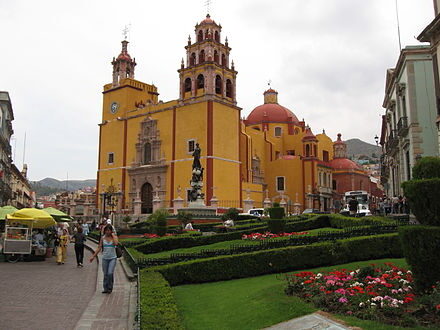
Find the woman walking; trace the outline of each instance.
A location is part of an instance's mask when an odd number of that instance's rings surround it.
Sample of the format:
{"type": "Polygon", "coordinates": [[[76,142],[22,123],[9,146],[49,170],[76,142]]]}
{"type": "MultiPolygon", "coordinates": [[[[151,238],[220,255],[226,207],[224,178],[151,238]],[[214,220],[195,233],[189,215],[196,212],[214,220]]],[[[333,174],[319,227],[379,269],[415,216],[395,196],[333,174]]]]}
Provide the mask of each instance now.
{"type": "Polygon", "coordinates": [[[102,252],[102,261],[101,259],[103,274],[104,274],[103,289],[102,293],[111,293],[113,289],[114,276],[113,275],[115,268],[117,259],[116,250],[116,246],[119,244],[118,239],[115,233],[113,233],[113,227],[110,225],[106,225],[104,228],[104,234],[101,238],[97,249],[93,255],[90,259],[91,263],[101,250],[102,252]]]}
{"type": "Polygon", "coordinates": [[[67,247],[70,241],[68,231],[67,229],[63,229],[62,234],[59,238],[59,244],[57,248],[57,264],[60,265],[65,263],[67,255],[67,247]]]}
{"type": "Polygon", "coordinates": [[[86,236],[84,235],[82,227],[78,227],[77,232],[73,236],[75,243],[74,247],[76,256],[77,263],[77,267],[83,267],[84,249],[84,243],[86,240],[86,236]]]}

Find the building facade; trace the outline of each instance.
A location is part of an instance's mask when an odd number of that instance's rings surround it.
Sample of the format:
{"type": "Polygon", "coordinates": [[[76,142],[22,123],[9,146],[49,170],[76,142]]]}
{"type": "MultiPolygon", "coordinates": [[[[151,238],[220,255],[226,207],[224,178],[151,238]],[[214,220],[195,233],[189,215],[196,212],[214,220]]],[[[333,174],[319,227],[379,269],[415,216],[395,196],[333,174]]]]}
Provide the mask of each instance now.
{"type": "Polygon", "coordinates": [[[401,183],[412,178],[411,170],[418,158],[425,156],[437,156],[439,152],[437,138],[437,130],[435,123],[437,114],[431,51],[428,46],[409,46],[402,50],[399,59],[395,68],[387,70],[385,94],[383,106],[386,110],[382,120],[381,144],[383,148],[381,179],[388,197],[403,195],[401,183]]]}
{"type": "Polygon", "coordinates": [[[8,92],[0,91],[0,205],[6,205],[12,200],[12,170],[11,168],[12,158],[10,141],[13,133],[12,122],[14,119],[13,110],[11,100],[8,92]]]}
{"type": "Polygon", "coordinates": [[[299,212],[306,208],[331,209],[333,204],[333,169],[334,142],[324,133],[315,135],[304,120],[299,120],[293,112],[278,103],[278,92],[270,88],[263,93],[263,103],[252,110],[247,118],[241,119],[241,108],[237,106],[236,84],[237,72],[230,58],[231,49],[227,40],[221,37],[222,27],[208,16],[195,27],[195,40],[189,38],[185,47],[186,54],[178,69],[179,81],[179,99],[166,102],[160,101],[157,87],[134,79],[134,73],[137,63],[128,53],[128,42],[123,40],[121,53],[112,61],[113,71],[112,83],[104,85],[102,119],[99,125],[100,134],[97,181],[97,202],[101,214],[113,210],[117,212],[137,215],[151,213],[155,208],[164,207],[176,211],[176,205],[185,205],[190,189],[192,154],[198,143],[202,151],[201,162],[204,169],[204,203],[219,210],[231,207],[242,208],[270,206],[272,202],[279,202],[293,212],[299,212]]]}
{"type": "Polygon", "coordinates": [[[55,198],[55,207],[78,220],[84,220],[90,222],[97,219],[98,212],[96,206],[96,190],[91,188],[89,189],[80,190],[72,192],[65,192],[57,194],[55,198]]]}
{"type": "Polygon", "coordinates": [[[434,77],[434,82],[436,102],[435,104],[436,110],[436,117],[435,121],[437,129],[437,138],[439,148],[440,150],[440,69],[439,65],[440,47],[440,0],[433,0],[434,4],[434,9],[435,17],[433,21],[424,29],[418,37],[418,40],[422,42],[430,42],[430,49],[432,57],[432,65],[434,77]]]}
{"type": "Polygon", "coordinates": [[[11,186],[12,188],[12,192],[11,205],[19,209],[24,208],[30,208],[35,207],[36,200],[35,199],[35,195],[27,178],[27,166],[25,163],[21,172],[14,163],[11,166],[11,172],[12,182],[11,186]]]}

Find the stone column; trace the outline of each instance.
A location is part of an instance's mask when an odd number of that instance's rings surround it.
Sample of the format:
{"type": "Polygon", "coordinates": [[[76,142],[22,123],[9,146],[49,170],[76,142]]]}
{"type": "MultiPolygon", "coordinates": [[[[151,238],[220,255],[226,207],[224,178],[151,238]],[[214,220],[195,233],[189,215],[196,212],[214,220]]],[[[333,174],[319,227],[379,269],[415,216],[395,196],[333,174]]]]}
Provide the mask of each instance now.
{"type": "Polygon", "coordinates": [[[293,204],[294,206],[294,213],[295,215],[299,215],[301,212],[301,204],[299,203],[295,203],[293,204]]]}
{"type": "Polygon", "coordinates": [[[218,207],[218,202],[219,202],[217,198],[214,196],[213,196],[210,201],[211,207],[217,209],[218,207]]]}
{"type": "Polygon", "coordinates": [[[158,191],[156,191],[155,197],[153,199],[153,212],[154,212],[159,209],[160,209],[161,205],[161,199],[160,199],[158,191]]]}
{"type": "Polygon", "coordinates": [[[184,199],[179,196],[173,200],[173,213],[176,214],[177,214],[179,209],[183,208],[184,204],[184,199]]]}

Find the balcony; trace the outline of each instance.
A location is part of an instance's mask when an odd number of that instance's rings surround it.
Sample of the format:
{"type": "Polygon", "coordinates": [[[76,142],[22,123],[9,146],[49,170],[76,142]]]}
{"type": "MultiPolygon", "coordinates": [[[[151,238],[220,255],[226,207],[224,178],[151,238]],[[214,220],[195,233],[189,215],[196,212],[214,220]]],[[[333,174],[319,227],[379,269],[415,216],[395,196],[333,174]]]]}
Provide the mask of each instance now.
{"type": "Polygon", "coordinates": [[[392,130],[388,137],[387,141],[386,142],[386,150],[387,154],[391,154],[395,151],[398,144],[397,130],[392,130]]]}
{"type": "Polygon", "coordinates": [[[406,136],[406,135],[408,132],[408,118],[406,117],[401,117],[397,124],[397,131],[399,136],[401,137],[406,136]]]}

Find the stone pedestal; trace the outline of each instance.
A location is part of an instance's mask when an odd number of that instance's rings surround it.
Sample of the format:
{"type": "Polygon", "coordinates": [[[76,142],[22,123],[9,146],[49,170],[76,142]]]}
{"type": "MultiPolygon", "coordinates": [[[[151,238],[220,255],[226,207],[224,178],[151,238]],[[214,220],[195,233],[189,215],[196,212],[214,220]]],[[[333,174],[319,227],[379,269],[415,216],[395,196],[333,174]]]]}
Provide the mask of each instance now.
{"type": "Polygon", "coordinates": [[[157,196],[153,198],[153,212],[155,212],[157,210],[161,208],[161,201],[160,197],[157,196]]]}
{"type": "Polygon", "coordinates": [[[272,207],[272,203],[270,199],[268,198],[266,198],[263,202],[263,207],[266,209],[272,207]]]}
{"type": "Polygon", "coordinates": [[[247,212],[251,209],[253,209],[253,205],[254,201],[252,199],[248,198],[243,201],[244,206],[243,204],[243,212],[245,213],[249,213],[247,212]]]}
{"type": "Polygon", "coordinates": [[[210,203],[211,207],[217,209],[218,207],[218,199],[216,197],[212,197],[210,201],[210,203]]]}
{"type": "Polygon", "coordinates": [[[140,216],[142,211],[142,201],[139,199],[135,199],[133,203],[134,209],[134,215],[136,216],[140,216]]]}
{"type": "Polygon", "coordinates": [[[299,215],[301,212],[301,204],[299,203],[294,203],[294,213],[295,215],[299,215]]]}
{"type": "Polygon", "coordinates": [[[287,208],[287,203],[284,199],[284,197],[280,202],[280,207],[284,208],[285,214],[287,214],[287,210],[286,206],[287,208]]]}
{"type": "Polygon", "coordinates": [[[177,214],[179,209],[183,208],[184,204],[184,201],[181,197],[177,197],[177,198],[173,200],[173,213],[176,214],[177,214]]]}

